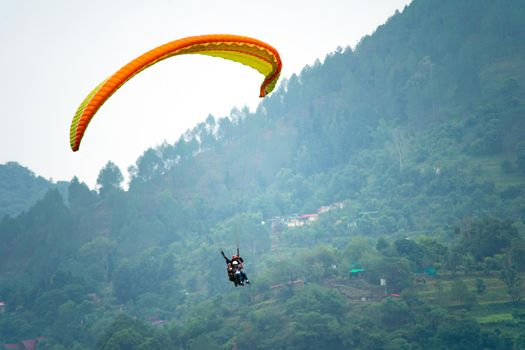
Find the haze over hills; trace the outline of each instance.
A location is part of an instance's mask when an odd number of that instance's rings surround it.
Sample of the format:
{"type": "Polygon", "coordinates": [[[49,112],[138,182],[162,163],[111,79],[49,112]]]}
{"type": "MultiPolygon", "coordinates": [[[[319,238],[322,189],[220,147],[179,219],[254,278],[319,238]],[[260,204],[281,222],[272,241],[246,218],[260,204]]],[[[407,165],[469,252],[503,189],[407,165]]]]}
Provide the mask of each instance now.
{"type": "Polygon", "coordinates": [[[129,191],[122,190],[122,171],[110,161],[100,172],[98,193],[73,179],[65,196],[54,188],[22,215],[4,218],[0,224],[0,298],[6,301],[7,311],[0,315],[0,342],[15,342],[44,335],[51,349],[104,349],[213,348],[288,349],[341,348],[372,349],[513,349],[525,345],[521,329],[525,313],[522,284],[525,270],[525,118],[525,44],[525,4],[521,1],[464,0],[460,1],[416,0],[352,49],[342,48],[290,78],[253,113],[235,109],[228,119],[211,117],[183,135],[178,142],[146,150],[131,169],[129,191]],[[219,249],[232,253],[238,244],[247,263],[246,270],[254,284],[248,288],[236,288],[227,281],[219,249]],[[387,279],[388,299],[379,280],[387,279]],[[291,225],[306,217],[313,221],[291,225]]]}
{"type": "Polygon", "coordinates": [[[42,198],[49,189],[59,187],[64,195],[68,185],[64,182],[55,183],[36,175],[29,169],[20,165],[15,162],[9,162],[5,164],[0,164],[0,218],[6,215],[15,216],[34,205],[37,200],[42,198]]]}

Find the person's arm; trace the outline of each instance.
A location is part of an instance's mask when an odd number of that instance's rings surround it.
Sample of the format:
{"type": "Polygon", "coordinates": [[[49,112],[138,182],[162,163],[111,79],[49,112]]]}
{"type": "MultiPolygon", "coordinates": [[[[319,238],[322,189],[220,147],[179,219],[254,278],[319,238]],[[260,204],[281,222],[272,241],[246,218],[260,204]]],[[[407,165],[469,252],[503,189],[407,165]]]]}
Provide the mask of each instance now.
{"type": "Polygon", "coordinates": [[[221,249],[221,254],[226,261],[227,265],[228,264],[231,262],[226,256],[222,250],[221,249]]]}

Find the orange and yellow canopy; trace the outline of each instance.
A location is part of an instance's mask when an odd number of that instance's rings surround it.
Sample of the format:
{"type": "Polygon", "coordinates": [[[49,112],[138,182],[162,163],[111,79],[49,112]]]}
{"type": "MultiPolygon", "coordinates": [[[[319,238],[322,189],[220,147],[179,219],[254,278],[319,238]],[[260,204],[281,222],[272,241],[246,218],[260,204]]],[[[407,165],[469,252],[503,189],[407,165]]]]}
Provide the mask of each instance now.
{"type": "Polygon", "coordinates": [[[88,124],[98,110],[112,94],[131,78],[143,70],[160,61],[173,56],[185,54],[198,54],[219,57],[244,64],[257,70],[265,77],[260,89],[260,97],[264,97],[274,89],[278,80],[282,66],[278,51],[271,46],[259,40],[243,36],[220,34],[189,37],[173,41],[160,46],[145,53],[128,63],[93,89],[79,106],[72,120],[70,131],[70,143],[73,151],[77,151],[88,124]]]}

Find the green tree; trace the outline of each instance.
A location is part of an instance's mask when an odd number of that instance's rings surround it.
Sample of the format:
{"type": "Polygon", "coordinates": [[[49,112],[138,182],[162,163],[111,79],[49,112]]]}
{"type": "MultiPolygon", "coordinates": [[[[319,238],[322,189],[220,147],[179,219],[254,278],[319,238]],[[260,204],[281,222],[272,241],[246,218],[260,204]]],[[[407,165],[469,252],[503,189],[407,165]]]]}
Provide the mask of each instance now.
{"type": "Polygon", "coordinates": [[[515,345],[516,349],[518,349],[525,348],[525,334],[522,333],[517,336],[515,340],[515,345]]]}
{"type": "Polygon", "coordinates": [[[125,314],[119,314],[109,326],[99,340],[98,339],[96,350],[138,350],[140,345],[148,338],[152,336],[153,333],[150,327],[145,324],[141,321],[132,318],[125,314]]]}
{"type": "Polygon", "coordinates": [[[479,294],[483,294],[485,292],[486,288],[486,286],[483,280],[484,279],[476,278],[475,283],[476,288],[476,292],[479,294]]]}
{"type": "Polygon", "coordinates": [[[142,154],[139,158],[136,163],[136,167],[132,168],[133,170],[130,172],[132,177],[132,184],[137,181],[143,183],[151,180],[162,173],[164,169],[164,163],[157,150],[150,148],[142,154]]]}
{"type": "Polygon", "coordinates": [[[80,212],[85,210],[92,204],[97,200],[97,196],[95,192],[90,191],[88,187],[84,182],[80,183],[76,175],[71,181],[68,188],[68,201],[71,208],[74,211],[80,212]]]}
{"type": "Polygon", "coordinates": [[[411,311],[409,307],[406,302],[397,298],[391,298],[389,297],[384,299],[381,303],[379,307],[379,311],[381,316],[381,322],[382,326],[388,329],[398,329],[404,326],[409,323],[413,316],[411,311]]]}
{"type": "Polygon", "coordinates": [[[116,253],[117,243],[109,238],[103,236],[99,236],[82,246],[77,253],[80,258],[85,260],[89,271],[93,274],[92,278],[96,281],[110,281],[114,260],[116,253]]]}
{"type": "Polygon", "coordinates": [[[379,252],[381,252],[390,247],[388,243],[385,238],[381,237],[377,240],[376,246],[376,250],[379,252]]]}
{"type": "Polygon", "coordinates": [[[110,193],[117,190],[121,190],[121,185],[124,179],[122,174],[118,166],[111,161],[107,161],[109,162],[101,169],[97,178],[97,184],[100,189],[100,196],[105,197],[110,193]]]}
{"type": "Polygon", "coordinates": [[[135,276],[134,270],[130,263],[125,262],[118,267],[115,272],[113,278],[113,286],[115,295],[120,303],[126,303],[131,299],[138,294],[136,285],[135,276]]]}
{"type": "Polygon", "coordinates": [[[525,142],[521,142],[516,145],[516,164],[520,170],[524,173],[525,173],[525,142]]]}
{"type": "Polygon", "coordinates": [[[400,292],[412,285],[412,275],[410,269],[410,262],[405,258],[393,257],[367,256],[366,259],[362,259],[362,265],[366,270],[364,277],[366,280],[375,285],[379,284],[381,279],[387,279],[387,284],[386,288],[389,293],[395,293],[400,292]]]}
{"type": "Polygon", "coordinates": [[[165,334],[161,332],[156,332],[153,336],[145,339],[137,348],[137,350],[148,350],[169,349],[176,349],[175,345],[171,339],[165,334]]]}
{"type": "Polygon", "coordinates": [[[441,323],[438,329],[436,336],[439,347],[454,350],[476,350],[481,348],[481,343],[482,341],[480,327],[478,323],[472,320],[466,319],[464,320],[454,319],[441,323]]]}
{"type": "Polygon", "coordinates": [[[506,284],[508,294],[510,295],[514,303],[518,303],[522,300],[524,295],[521,278],[517,272],[514,268],[510,266],[506,266],[500,273],[500,279],[506,284]]]}
{"type": "Polygon", "coordinates": [[[423,250],[415,241],[408,239],[399,239],[394,242],[394,244],[399,255],[403,256],[407,258],[411,261],[415,263],[419,268],[423,268],[424,254],[423,250]]]}
{"type": "Polygon", "coordinates": [[[512,221],[493,218],[487,218],[474,222],[467,230],[463,231],[461,241],[459,246],[462,251],[470,253],[479,261],[485,257],[494,256],[495,254],[503,252],[509,248],[512,242],[518,235],[517,229],[513,225],[512,221]]]}
{"type": "Polygon", "coordinates": [[[117,331],[112,334],[109,338],[102,346],[98,347],[99,350],[138,350],[140,345],[143,340],[141,336],[133,329],[126,328],[117,331]]]}

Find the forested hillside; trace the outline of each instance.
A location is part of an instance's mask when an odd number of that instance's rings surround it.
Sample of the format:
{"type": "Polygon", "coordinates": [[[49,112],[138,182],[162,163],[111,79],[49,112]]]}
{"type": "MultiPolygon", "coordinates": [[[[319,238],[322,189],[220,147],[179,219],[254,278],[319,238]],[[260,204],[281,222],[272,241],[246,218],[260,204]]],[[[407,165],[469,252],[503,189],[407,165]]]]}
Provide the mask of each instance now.
{"type": "Polygon", "coordinates": [[[96,191],[73,178],[65,195],[54,188],[23,214],[0,221],[0,301],[6,303],[0,316],[0,343],[18,343],[26,339],[38,339],[39,348],[60,349],[405,349],[518,349],[525,346],[523,291],[525,272],[525,54],[525,2],[516,0],[466,0],[458,1],[416,0],[401,13],[397,13],[354,49],[341,48],[283,82],[278,90],[263,100],[256,111],[235,110],[226,118],[209,117],[173,143],[146,150],[131,169],[129,189],[124,191],[122,171],[110,160],[100,172],[96,191]],[[252,285],[236,288],[227,279],[221,249],[232,255],[239,244],[252,285]]]}
{"type": "Polygon", "coordinates": [[[0,164],[0,218],[6,215],[15,216],[34,205],[37,200],[41,199],[48,190],[52,188],[59,188],[64,194],[68,184],[63,182],[54,183],[34,174],[33,172],[15,162],[9,162],[5,164],[0,164]]]}

